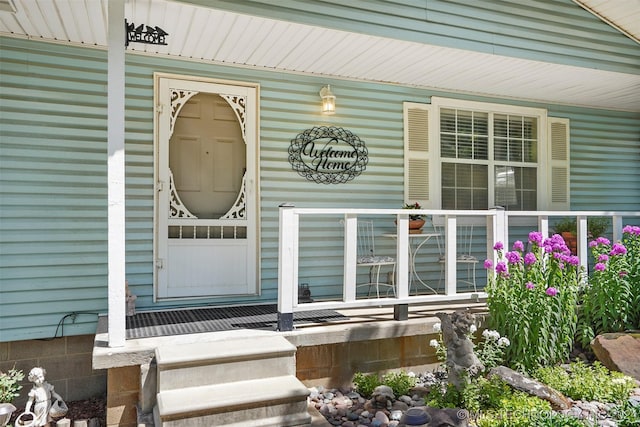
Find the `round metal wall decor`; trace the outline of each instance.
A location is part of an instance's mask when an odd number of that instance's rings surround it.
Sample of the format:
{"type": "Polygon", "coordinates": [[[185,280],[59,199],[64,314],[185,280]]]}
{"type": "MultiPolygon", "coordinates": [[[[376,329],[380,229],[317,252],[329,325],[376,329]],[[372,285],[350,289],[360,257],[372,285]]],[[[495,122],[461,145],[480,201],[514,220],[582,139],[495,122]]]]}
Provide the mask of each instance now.
{"type": "Polygon", "coordinates": [[[323,126],[311,128],[299,134],[292,140],[288,152],[292,168],[305,178],[316,183],[335,184],[345,183],[353,179],[364,171],[368,162],[368,152],[364,142],[360,138],[349,131],[339,127],[330,127],[323,126]]]}

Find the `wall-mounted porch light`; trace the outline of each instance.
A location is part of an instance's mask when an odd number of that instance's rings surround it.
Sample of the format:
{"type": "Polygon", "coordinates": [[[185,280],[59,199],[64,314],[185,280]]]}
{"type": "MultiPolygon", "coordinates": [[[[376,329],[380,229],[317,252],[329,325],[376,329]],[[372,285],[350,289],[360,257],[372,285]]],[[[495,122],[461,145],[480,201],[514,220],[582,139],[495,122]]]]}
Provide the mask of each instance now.
{"type": "Polygon", "coordinates": [[[319,93],[321,97],[322,101],[322,113],[327,114],[335,114],[335,102],[336,98],[334,94],[331,92],[330,85],[327,85],[322,88],[319,93]]]}

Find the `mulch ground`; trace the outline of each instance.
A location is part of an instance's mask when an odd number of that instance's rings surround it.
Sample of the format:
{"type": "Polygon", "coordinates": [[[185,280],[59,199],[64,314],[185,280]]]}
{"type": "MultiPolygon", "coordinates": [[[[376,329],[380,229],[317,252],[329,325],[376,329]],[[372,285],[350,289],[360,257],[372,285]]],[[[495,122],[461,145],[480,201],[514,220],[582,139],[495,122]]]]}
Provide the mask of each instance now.
{"type": "MultiPolygon", "coordinates": [[[[100,426],[106,426],[106,397],[102,397],[98,398],[92,398],[84,400],[69,402],[65,402],[69,408],[65,418],[70,419],[72,427],[74,421],[85,420],[96,418],[100,421],[100,426]]],[[[11,419],[10,425],[14,425],[16,418],[25,411],[24,409],[20,409],[14,413],[11,419]]],[[[52,421],[51,426],[56,425],[52,421]]]]}

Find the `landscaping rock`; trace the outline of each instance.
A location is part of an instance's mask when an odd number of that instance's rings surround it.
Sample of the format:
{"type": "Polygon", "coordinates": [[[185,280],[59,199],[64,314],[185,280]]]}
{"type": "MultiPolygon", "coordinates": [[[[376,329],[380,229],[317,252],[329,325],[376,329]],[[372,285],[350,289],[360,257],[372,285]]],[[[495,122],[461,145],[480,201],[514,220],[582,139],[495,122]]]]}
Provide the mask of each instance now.
{"type": "Polygon", "coordinates": [[[527,377],[516,371],[504,366],[499,366],[490,370],[489,376],[498,376],[504,381],[512,387],[518,390],[523,391],[537,397],[550,402],[554,410],[565,410],[571,407],[569,399],[556,390],[537,381],[527,377]]]}
{"type": "Polygon", "coordinates": [[[600,362],[609,369],[621,372],[640,381],[640,338],[634,338],[631,334],[617,333],[608,333],[599,335],[590,343],[593,351],[600,362]]]}

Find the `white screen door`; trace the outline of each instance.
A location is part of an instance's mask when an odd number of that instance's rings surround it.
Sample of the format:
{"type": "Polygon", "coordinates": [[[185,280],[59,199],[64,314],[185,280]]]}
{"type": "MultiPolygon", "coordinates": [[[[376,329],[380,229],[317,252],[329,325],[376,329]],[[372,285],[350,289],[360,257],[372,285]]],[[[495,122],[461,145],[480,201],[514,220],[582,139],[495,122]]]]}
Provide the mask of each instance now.
{"type": "Polygon", "coordinates": [[[257,275],[257,203],[256,199],[257,119],[257,86],[250,85],[218,83],[213,81],[156,74],[156,168],[157,184],[155,236],[157,298],[186,298],[257,294],[259,289],[257,275]]]}

